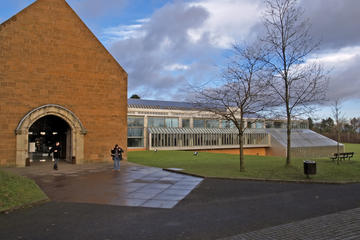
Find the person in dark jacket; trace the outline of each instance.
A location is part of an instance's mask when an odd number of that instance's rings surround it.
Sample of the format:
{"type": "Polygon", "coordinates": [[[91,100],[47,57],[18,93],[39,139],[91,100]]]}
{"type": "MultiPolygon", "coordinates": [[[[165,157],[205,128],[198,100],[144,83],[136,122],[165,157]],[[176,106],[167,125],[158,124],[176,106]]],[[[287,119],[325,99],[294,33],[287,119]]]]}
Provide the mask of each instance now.
{"type": "Polygon", "coordinates": [[[61,146],[59,141],[57,141],[55,145],[56,146],[53,146],[50,150],[49,154],[53,153],[54,163],[54,167],[53,165],[54,170],[58,170],[58,162],[60,158],[61,150],[61,146]]]}
{"type": "Polygon", "coordinates": [[[114,162],[114,170],[112,171],[120,171],[120,162],[122,159],[122,153],[124,152],[122,148],[116,144],[112,150],[111,151],[111,155],[114,162]]]}

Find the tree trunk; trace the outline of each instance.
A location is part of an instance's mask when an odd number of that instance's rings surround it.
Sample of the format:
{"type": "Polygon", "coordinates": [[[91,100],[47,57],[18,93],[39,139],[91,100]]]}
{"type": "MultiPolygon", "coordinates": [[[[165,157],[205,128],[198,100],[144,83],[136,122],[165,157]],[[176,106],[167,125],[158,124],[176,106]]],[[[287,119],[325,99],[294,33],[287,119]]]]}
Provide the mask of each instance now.
{"type": "Polygon", "coordinates": [[[337,134],[337,155],[338,153],[337,158],[337,165],[339,165],[339,161],[340,161],[339,157],[340,149],[340,133],[339,122],[337,119],[337,124],[336,128],[337,134]]]}
{"type": "Polygon", "coordinates": [[[287,147],[286,162],[286,166],[290,166],[291,162],[291,117],[289,113],[287,115],[287,147]]]}
{"type": "Polygon", "coordinates": [[[244,172],[245,170],[244,156],[243,145],[243,135],[241,134],[239,134],[239,139],[240,153],[239,158],[240,156],[240,172],[244,172]]]}

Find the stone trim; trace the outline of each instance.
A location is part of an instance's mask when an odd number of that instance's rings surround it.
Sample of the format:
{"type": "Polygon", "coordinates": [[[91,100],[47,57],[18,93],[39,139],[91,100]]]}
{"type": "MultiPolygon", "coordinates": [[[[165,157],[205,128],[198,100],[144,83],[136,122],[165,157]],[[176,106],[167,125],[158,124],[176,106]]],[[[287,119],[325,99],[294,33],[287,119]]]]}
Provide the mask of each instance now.
{"type": "MultiPolygon", "coordinates": [[[[79,124],[81,129],[81,134],[85,135],[87,134],[87,130],[86,129],[83,125],[80,120],[73,112],[62,106],[55,104],[47,104],[34,109],[28,113],[22,118],[17,127],[15,130],[15,134],[18,135],[18,134],[22,134],[22,130],[21,129],[23,124],[26,119],[36,112],[37,112],[43,109],[51,108],[55,108],[61,110],[58,112],[62,112],[62,110],[66,112],[72,116],[79,124]]],[[[52,115],[50,114],[49,114],[47,115],[52,115]]]]}
{"type": "Polygon", "coordinates": [[[28,149],[28,133],[30,128],[35,122],[41,118],[49,115],[53,115],[61,118],[68,123],[71,129],[71,158],[74,159],[76,164],[81,164],[84,160],[84,137],[87,133],[86,129],[77,116],[71,111],[62,106],[54,104],[48,104],[36,108],[31,111],[24,116],[19,123],[15,130],[16,138],[16,166],[21,167],[25,167],[26,160],[29,156],[28,149]]]}

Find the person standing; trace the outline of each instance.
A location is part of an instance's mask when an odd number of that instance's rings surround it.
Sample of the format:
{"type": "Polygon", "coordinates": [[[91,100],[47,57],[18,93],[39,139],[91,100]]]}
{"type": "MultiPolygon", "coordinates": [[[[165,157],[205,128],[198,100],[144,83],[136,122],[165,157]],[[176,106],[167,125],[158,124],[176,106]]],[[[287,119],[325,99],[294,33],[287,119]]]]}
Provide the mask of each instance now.
{"type": "Polygon", "coordinates": [[[49,153],[49,154],[53,153],[54,163],[53,169],[56,170],[58,170],[58,162],[60,158],[61,150],[61,146],[59,141],[57,141],[55,145],[55,146],[52,147],[49,153]]]}
{"type": "Polygon", "coordinates": [[[122,159],[122,153],[124,152],[122,148],[116,144],[112,150],[111,151],[111,155],[114,162],[114,170],[112,171],[120,171],[120,162],[122,159]]]}

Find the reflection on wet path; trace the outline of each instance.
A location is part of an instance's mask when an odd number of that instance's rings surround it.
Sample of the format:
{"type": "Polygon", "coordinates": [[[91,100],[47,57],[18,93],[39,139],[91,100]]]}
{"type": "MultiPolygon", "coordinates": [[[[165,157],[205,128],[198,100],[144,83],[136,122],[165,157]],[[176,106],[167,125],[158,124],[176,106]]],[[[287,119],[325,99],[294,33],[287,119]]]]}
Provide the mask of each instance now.
{"type": "Polygon", "coordinates": [[[51,168],[51,163],[19,169],[9,169],[9,170],[34,179],[37,183],[53,201],[76,202],[104,204],[127,206],[135,206],[161,208],[171,208],[188,195],[203,179],[164,171],[162,169],[142,166],[124,162],[121,167],[121,172],[112,172],[112,164],[95,164],[73,165],[64,163],[59,165],[59,171],[53,171],[51,168]]]}

